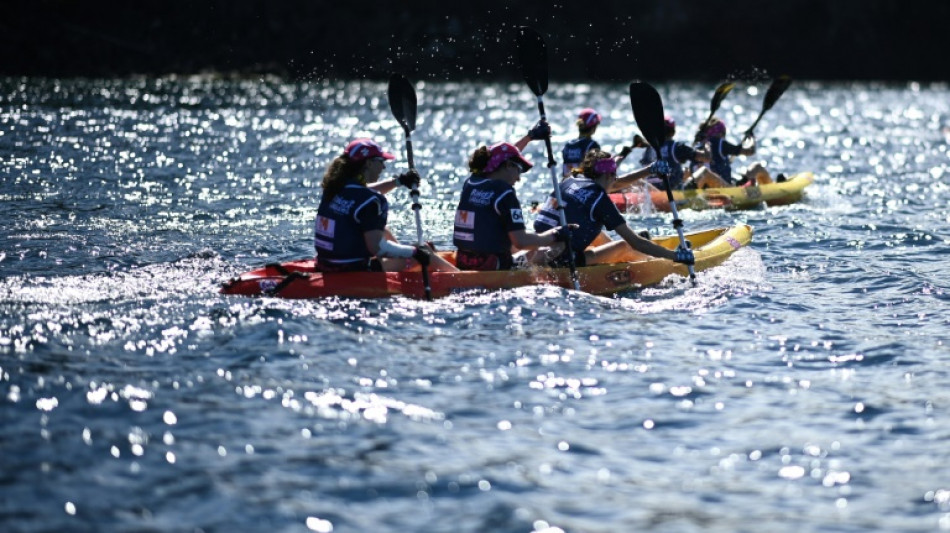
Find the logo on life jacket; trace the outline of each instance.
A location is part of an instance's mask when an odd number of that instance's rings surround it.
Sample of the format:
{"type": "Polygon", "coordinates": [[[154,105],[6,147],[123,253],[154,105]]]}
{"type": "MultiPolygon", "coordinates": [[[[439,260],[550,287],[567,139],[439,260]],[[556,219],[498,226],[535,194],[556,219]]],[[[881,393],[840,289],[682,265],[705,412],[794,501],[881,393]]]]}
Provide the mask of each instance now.
{"type": "Polygon", "coordinates": [[[315,232],[319,235],[332,238],[334,236],[335,228],[335,220],[322,216],[318,216],[316,220],[316,225],[315,232]]]}
{"type": "Polygon", "coordinates": [[[337,213],[343,214],[347,214],[351,212],[355,205],[355,200],[347,200],[339,196],[334,197],[329,206],[329,209],[337,213]]]}
{"type": "Polygon", "coordinates": [[[487,206],[491,204],[494,193],[493,191],[472,190],[469,196],[469,201],[472,205],[483,206],[487,206]]]}
{"type": "Polygon", "coordinates": [[[475,212],[464,210],[457,210],[455,218],[455,225],[458,227],[468,229],[474,229],[475,216],[475,212]]]}

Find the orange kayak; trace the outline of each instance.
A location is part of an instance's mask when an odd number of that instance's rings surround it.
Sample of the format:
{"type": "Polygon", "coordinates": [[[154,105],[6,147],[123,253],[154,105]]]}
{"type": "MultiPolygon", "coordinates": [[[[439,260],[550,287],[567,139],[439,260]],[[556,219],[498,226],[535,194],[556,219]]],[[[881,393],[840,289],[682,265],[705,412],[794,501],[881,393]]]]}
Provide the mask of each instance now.
{"type": "MultiPolygon", "coordinates": [[[[689,209],[700,210],[717,208],[735,210],[755,208],[764,203],[769,206],[786,205],[800,201],[803,196],[805,188],[813,183],[814,179],[812,172],[803,172],[790,177],[787,181],[755,186],[681,190],[673,191],[673,196],[678,209],[689,209]]],[[[666,191],[652,191],[648,193],[634,191],[632,192],[614,193],[610,195],[612,201],[621,211],[636,210],[649,201],[654,209],[667,212],[671,211],[666,191]]]]}
{"type": "MultiPolygon", "coordinates": [[[[366,298],[380,298],[401,295],[416,298],[425,297],[421,272],[369,272],[325,273],[315,272],[312,258],[279,264],[272,264],[243,274],[222,284],[220,293],[228,295],[267,296],[294,299],[333,297],[366,298]]],[[[534,268],[523,270],[493,271],[433,272],[429,273],[432,297],[437,298],[465,291],[506,289],[529,285],[555,285],[567,288],[573,287],[568,268],[534,268]]],[[[595,265],[578,268],[581,290],[592,294],[606,295],[656,284],[671,274],[688,276],[686,266],[664,259],[646,256],[641,260],[625,263],[595,265]]],[[[686,238],[691,242],[696,260],[695,271],[701,271],[719,265],[736,251],[750,243],[753,229],[743,223],[729,228],[720,228],[686,234],[686,238]]],[[[678,246],[678,236],[653,237],[652,241],[671,250],[678,246]]],[[[454,262],[454,252],[438,252],[448,260],[454,262]]]]}

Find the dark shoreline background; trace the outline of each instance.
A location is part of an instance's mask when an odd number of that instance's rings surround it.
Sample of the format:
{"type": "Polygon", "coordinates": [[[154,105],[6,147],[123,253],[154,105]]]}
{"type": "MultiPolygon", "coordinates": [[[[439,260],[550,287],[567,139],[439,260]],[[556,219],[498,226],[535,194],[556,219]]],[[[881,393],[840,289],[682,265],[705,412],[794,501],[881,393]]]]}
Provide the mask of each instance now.
{"type": "Polygon", "coordinates": [[[98,77],[209,73],[232,75],[272,74],[296,80],[384,78],[393,70],[421,80],[514,80],[519,72],[514,59],[514,36],[518,26],[529,25],[544,34],[549,46],[551,78],[584,81],[753,79],[783,74],[814,80],[947,81],[947,37],[942,33],[950,17],[950,2],[902,0],[626,0],[526,2],[377,1],[274,0],[138,1],[13,0],[0,21],[0,76],[98,77]]]}

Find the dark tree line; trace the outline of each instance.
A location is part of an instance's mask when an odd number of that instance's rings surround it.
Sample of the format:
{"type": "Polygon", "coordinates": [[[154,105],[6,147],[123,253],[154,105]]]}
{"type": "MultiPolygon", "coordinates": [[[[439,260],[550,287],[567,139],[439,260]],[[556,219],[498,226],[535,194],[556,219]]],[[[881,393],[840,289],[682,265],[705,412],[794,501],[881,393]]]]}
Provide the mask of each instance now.
{"type": "Polygon", "coordinates": [[[229,74],[271,73],[297,79],[344,78],[383,78],[396,69],[416,79],[515,79],[514,39],[517,26],[530,25],[545,35],[549,45],[552,78],[614,82],[633,78],[703,80],[785,73],[799,79],[834,80],[947,80],[944,53],[948,47],[941,28],[950,18],[950,2],[907,0],[674,0],[527,1],[365,0],[358,2],[319,0],[144,0],[138,1],[12,0],[0,22],[0,76],[109,76],[179,74],[214,72],[229,74]]]}

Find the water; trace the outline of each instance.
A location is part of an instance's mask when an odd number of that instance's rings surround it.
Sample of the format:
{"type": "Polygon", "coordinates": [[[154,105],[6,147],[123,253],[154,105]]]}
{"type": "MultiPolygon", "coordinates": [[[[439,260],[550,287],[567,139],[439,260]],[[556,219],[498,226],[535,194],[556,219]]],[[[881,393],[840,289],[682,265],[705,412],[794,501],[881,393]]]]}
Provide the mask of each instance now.
{"type": "MultiPolygon", "coordinates": [[[[801,204],[742,212],[682,212],[688,230],[747,222],[757,230],[752,245],[718,268],[699,274],[696,288],[676,278],[650,289],[606,299],[545,286],[435,300],[287,301],[219,296],[217,283],[263,263],[308,256],[320,180],[326,164],[352,136],[372,135],[401,157],[388,171],[405,169],[402,131],[389,113],[384,84],[349,82],[291,84],[270,80],[168,79],[137,80],[1,80],[0,85],[0,398],[0,524],[4,531],[404,531],[435,532],[950,531],[950,344],[947,273],[950,197],[947,183],[950,92],[946,86],[795,83],[758,126],[759,155],[775,173],[813,170],[818,178],[801,204]]],[[[477,144],[518,137],[537,119],[533,96],[521,84],[419,84],[419,127],[413,136],[416,161],[425,176],[422,213],[427,237],[445,248],[466,158],[477,144]]],[[[573,112],[591,105],[606,115],[597,137],[610,150],[628,142],[635,130],[624,86],[552,85],[545,99],[559,145],[569,137],[573,112]]],[[[686,139],[707,112],[713,86],[661,83],[659,91],[686,139]]],[[[720,112],[735,136],[759,113],[764,86],[742,86],[729,95],[720,112]]],[[[405,191],[393,192],[391,226],[406,239],[415,233],[405,191]]],[[[517,185],[523,202],[545,198],[551,179],[540,167],[517,185]]],[[[634,228],[670,232],[669,214],[629,215],[634,228]]],[[[541,147],[531,146],[528,157],[542,162],[541,147]]]]}

